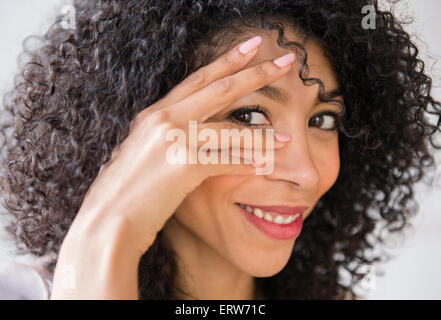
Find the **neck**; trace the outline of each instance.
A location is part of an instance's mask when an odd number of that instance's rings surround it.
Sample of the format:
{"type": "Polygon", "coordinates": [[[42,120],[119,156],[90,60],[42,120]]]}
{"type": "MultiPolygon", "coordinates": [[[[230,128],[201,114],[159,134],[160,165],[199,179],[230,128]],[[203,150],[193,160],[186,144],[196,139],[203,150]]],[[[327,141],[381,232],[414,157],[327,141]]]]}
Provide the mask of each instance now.
{"type": "Polygon", "coordinates": [[[240,270],[221,256],[193,233],[175,219],[171,218],[164,227],[163,234],[168,245],[176,252],[178,268],[177,287],[184,292],[177,292],[177,299],[192,299],[207,300],[230,299],[235,300],[256,299],[254,278],[240,270]]]}

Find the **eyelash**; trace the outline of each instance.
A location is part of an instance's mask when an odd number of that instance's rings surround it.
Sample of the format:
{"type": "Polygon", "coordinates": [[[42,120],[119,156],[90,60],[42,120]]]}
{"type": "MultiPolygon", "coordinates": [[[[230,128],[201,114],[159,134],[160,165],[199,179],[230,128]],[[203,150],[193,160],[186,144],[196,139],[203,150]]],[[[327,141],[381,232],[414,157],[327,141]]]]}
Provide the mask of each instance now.
{"type": "MultiPolygon", "coordinates": [[[[227,118],[231,121],[241,126],[252,127],[258,126],[262,126],[262,124],[248,124],[244,122],[239,121],[233,117],[243,113],[250,112],[248,113],[254,112],[258,112],[262,114],[268,119],[269,112],[264,108],[259,105],[254,106],[246,106],[235,110],[228,114],[227,118]]],[[[335,128],[331,129],[320,129],[327,131],[340,131],[340,122],[343,114],[330,111],[324,111],[318,113],[313,116],[313,118],[325,115],[330,115],[334,117],[336,124],[335,128]]]]}
{"type": "Polygon", "coordinates": [[[249,113],[254,112],[258,112],[262,114],[267,118],[269,113],[266,109],[262,108],[259,104],[254,106],[247,106],[240,108],[237,109],[228,114],[227,118],[233,122],[237,123],[239,125],[249,127],[262,126],[262,124],[250,124],[243,122],[239,121],[236,119],[234,119],[234,116],[240,114],[248,112],[249,113]]]}

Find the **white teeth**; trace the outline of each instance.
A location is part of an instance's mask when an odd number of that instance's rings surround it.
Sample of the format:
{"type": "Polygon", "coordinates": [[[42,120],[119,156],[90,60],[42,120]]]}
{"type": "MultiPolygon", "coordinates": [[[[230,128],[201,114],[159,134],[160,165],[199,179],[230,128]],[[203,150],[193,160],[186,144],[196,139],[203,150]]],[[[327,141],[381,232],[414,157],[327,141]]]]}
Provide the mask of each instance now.
{"type": "Polygon", "coordinates": [[[279,224],[283,224],[283,217],[279,215],[274,219],[274,221],[272,222],[279,224]]]}
{"type": "Polygon", "coordinates": [[[288,224],[292,222],[293,220],[293,216],[290,216],[286,218],[283,223],[286,224],[288,224]]]}
{"type": "Polygon", "coordinates": [[[271,214],[267,213],[264,215],[264,219],[270,222],[272,222],[273,219],[272,218],[271,214]]]}
{"type": "Polygon", "coordinates": [[[263,213],[260,209],[256,208],[253,213],[258,217],[261,218],[263,218],[263,213]]]}
{"type": "Polygon", "coordinates": [[[252,207],[241,204],[239,204],[241,207],[245,209],[259,218],[264,219],[264,220],[278,224],[290,224],[300,216],[300,212],[294,215],[289,215],[289,216],[285,218],[285,215],[281,215],[276,213],[277,212],[272,212],[271,214],[267,212],[264,213],[261,209],[257,208],[253,209],[252,207]],[[272,217],[275,216],[275,218],[272,217]]]}

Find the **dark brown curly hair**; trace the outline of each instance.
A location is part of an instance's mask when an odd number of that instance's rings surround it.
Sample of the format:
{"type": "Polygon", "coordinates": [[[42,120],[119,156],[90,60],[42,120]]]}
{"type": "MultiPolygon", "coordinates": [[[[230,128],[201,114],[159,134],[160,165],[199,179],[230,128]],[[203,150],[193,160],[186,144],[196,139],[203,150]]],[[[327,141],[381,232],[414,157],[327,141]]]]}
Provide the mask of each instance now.
{"type": "MultiPolygon", "coordinates": [[[[275,276],[255,279],[260,290],[267,299],[340,299],[349,293],[354,297],[354,286],[364,277],[359,268],[382,260],[382,255],[373,255],[370,251],[386,239],[374,230],[380,225],[389,232],[402,231],[419,208],[414,198],[413,184],[422,179],[435,163],[429,147],[440,148],[432,141],[440,126],[441,105],[431,97],[432,79],[424,73],[425,64],[418,56],[419,51],[402,25],[390,11],[382,11],[376,1],[296,0],[124,0],[75,0],[76,29],[63,28],[60,17],[40,40],[38,48],[25,50],[29,60],[23,66],[15,88],[5,95],[4,110],[7,114],[1,129],[3,138],[1,184],[5,214],[13,219],[7,229],[15,236],[19,251],[41,256],[51,253],[56,255],[89,187],[97,175],[100,167],[110,159],[112,151],[126,138],[131,121],[141,110],[157,101],[192,72],[212,61],[228,48],[245,39],[255,30],[278,30],[278,45],[295,49],[301,62],[299,74],[305,85],[319,85],[319,98],[325,102],[341,92],[345,103],[344,113],[339,122],[340,173],[335,184],[319,201],[308,219],[285,268],[275,276]],[[320,44],[334,69],[340,86],[340,92],[324,96],[321,79],[308,78],[307,53],[301,43],[287,42],[284,36],[285,26],[291,26],[306,40],[313,40],[320,44]],[[376,14],[376,29],[362,29],[362,7],[373,4],[376,14]],[[341,280],[342,269],[351,275],[351,281],[343,285],[341,280]]],[[[175,282],[177,270],[174,251],[167,247],[160,231],[156,240],[139,263],[139,299],[170,299],[176,296],[175,282]]],[[[53,273],[56,258],[46,266],[53,273]]]]}

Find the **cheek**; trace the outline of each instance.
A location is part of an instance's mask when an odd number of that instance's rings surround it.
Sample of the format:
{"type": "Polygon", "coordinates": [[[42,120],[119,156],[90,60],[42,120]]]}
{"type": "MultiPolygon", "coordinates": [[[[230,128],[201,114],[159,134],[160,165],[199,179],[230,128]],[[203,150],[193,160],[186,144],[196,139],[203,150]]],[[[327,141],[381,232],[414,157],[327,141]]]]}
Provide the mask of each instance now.
{"type": "MultiPolygon", "coordinates": [[[[231,230],[237,228],[237,221],[233,219],[225,219],[229,215],[236,215],[237,213],[232,211],[232,195],[243,182],[244,177],[236,176],[211,177],[206,180],[192,192],[185,199],[177,209],[174,215],[174,220],[178,221],[179,228],[173,230],[170,234],[173,242],[177,242],[176,247],[180,247],[183,244],[193,243],[196,244],[204,243],[203,248],[209,247],[227,258],[229,252],[235,252],[236,250],[226,248],[232,244],[243,243],[243,239],[240,238],[240,234],[231,232],[231,230]]],[[[190,250],[189,246],[181,250],[190,250]]]]}
{"type": "Polygon", "coordinates": [[[194,224],[203,225],[208,228],[212,229],[212,227],[218,225],[218,221],[223,218],[222,216],[225,206],[230,205],[232,195],[238,186],[244,179],[243,177],[235,176],[220,176],[216,177],[212,177],[207,179],[192,192],[188,195],[176,211],[175,216],[178,219],[184,224],[189,226],[194,224]]]}
{"type": "Polygon", "coordinates": [[[324,145],[317,149],[314,155],[315,161],[320,178],[319,187],[318,185],[320,196],[330,189],[337,179],[339,173],[340,167],[340,157],[339,153],[338,138],[332,143],[328,143],[324,145]]]}

